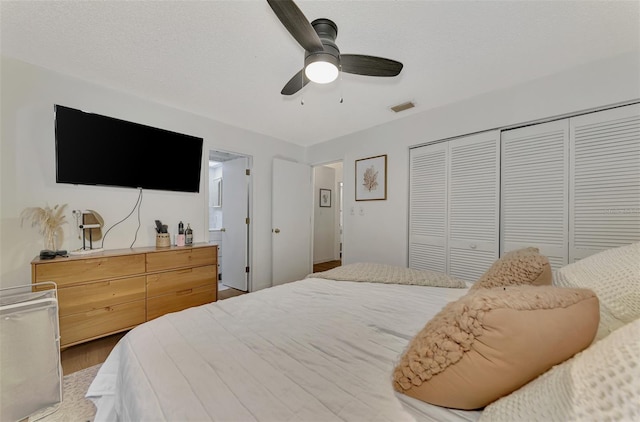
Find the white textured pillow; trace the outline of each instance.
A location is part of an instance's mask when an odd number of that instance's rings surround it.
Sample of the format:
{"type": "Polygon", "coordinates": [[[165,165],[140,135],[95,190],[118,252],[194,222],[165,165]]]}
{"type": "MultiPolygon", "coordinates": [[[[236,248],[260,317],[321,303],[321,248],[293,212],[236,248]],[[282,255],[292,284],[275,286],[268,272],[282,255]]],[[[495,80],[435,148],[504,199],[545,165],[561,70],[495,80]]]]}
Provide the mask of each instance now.
{"type": "Polygon", "coordinates": [[[604,251],[588,257],[572,264],[567,265],[557,271],[554,284],[561,287],[586,288],[594,291],[600,300],[600,322],[596,340],[604,338],[611,332],[640,317],[640,242],[629,245],[604,251]]]}
{"type": "Polygon", "coordinates": [[[504,422],[521,421],[633,421],[640,420],[640,318],[614,332],[606,338],[594,344],[572,358],[553,368],[525,386],[487,406],[481,416],[480,421],[504,422]]]}

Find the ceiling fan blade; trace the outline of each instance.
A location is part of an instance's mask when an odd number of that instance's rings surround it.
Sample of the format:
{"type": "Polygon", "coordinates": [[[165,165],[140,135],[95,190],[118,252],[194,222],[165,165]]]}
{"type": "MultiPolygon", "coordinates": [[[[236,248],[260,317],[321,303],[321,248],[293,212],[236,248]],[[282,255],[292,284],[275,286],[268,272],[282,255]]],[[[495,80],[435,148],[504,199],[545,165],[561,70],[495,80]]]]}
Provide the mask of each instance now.
{"type": "Polygon", "coordinates": [[[316,52],[323,51],[324,48],[319,37],[308,20],[292,0],[266,0],[281,22],[299,44],[306,50],[310,52],[316,52]]]}
{"type": "Polygon", "coordinates": [[[282,95],[290,95],[294,94],[307,85],[310,81],[305,74],[304,69],[302,69],[291,78],[284,87],[281,92],[282,95]]]}
{"type": "Polygon", "coordinates": [[[397,76],[401,71],[403,67],[403,64],[397,61],[389,59],[365,55],[341,54],[340,59],[341,69],[343,72],[368,76],[390,77],[397,76]]]}

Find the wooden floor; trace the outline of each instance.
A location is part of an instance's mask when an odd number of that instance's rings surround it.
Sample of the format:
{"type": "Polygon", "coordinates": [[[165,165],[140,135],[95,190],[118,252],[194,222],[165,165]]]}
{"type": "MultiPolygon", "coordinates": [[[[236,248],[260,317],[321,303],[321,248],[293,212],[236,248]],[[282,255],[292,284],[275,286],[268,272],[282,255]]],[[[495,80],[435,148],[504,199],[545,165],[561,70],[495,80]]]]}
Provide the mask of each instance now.
{"type": "Polygon", "coordinates": [[[325,271],[341,266],[342,264],[341,260],[333,260],[335,261],[331,261],[315,264],[313,266],[313,272],[321,272],[325,271]]]}
{"type": "Polygon", "coordinates": [[[223,300],[228,298],[245,294],[246,292],[239,290],[238,290],[231,288],[226,288],[226,289],[218,291],[218,300],[223,300]]]}
{"type": "MultiPolygon", "coordinates": [[[[127,332],[123,332],[65,349],[61,353],[61,361],[63,369],[63,374],[66,375],[104,362],[106,358],[116,344],[127,332]]],[[[340,260],[313,264],[313,272],[322,272],[342,265],[340,260]]],[[[218,300],[222,300],[239,295],[245,294],[245,292],[230,288],[218,291],[218,300]]]]}
{"type": "Polygon", "coordinates": [[[61,362],[63,370],[63,374],[66,375],[104,362],[111,351],[116,344],[127,332],[123,332],[75,346],[73,346],[61,351],[61,362]]]}

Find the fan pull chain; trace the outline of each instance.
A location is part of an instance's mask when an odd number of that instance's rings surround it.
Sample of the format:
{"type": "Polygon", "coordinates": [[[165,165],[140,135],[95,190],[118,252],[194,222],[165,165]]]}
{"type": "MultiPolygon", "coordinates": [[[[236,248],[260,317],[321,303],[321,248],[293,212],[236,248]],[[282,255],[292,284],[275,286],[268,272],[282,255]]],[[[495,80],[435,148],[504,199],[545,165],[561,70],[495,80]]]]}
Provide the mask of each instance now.
{"type": "Polygon", "coordinates": [[[339,83],[340,85],[340,96],[339,103],[342,104],[343,102],[343,92],[342,73],[342,67],[340,64],[340,71],[339,75],[340,79],[339,83]]]}
{"type": "MultiPolygon", "coordinates": [[[[304,87],[304,79],[305,77],[304,72],[305,71],[301,72],[301,77],[302,81],[301,82],[301,86],[304,87]]],[[[304,94],[302,94],[301,97],[301,103],[300,101],[301,106],[304,106],[304,94]]],[[[304,61],[303,63],[303,70],[304,68],[304,61]]]]}

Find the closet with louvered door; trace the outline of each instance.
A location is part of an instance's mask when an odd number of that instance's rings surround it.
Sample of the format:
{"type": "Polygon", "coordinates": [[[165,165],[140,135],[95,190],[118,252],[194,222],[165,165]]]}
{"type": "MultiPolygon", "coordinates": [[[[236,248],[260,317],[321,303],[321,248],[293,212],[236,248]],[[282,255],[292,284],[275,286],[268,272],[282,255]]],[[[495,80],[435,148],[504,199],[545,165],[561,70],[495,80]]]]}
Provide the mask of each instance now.
{"type": "Polygon", "coordinates": [[[449,141],[448,183],[448,273],[469,282],[475,282],[493,263],[499,256],[499,179],[500,153],[499,144],[500,136],[498,131],[490,131],[449,141]]]}
{"type": "Polygon", "coordinates": [[[409,267],[444,272],[472,283],[487,270],[498,256],[499,194],[499,131],[490,131],[458,138],[437,144],[411,149],[410,159],[409,267]]]}
{"type": "Polygon", "coordinates": [[[640,240],[640,104],[636,104],[570,118],[570,171],[572,175],[570,180],[569,245],[569,263],[603,250],[629,244],[640,240]]]}
{"type": "Polygon", "coordinates": [[[557,121],[504,131],[501,135],[501,199],[501,255],[509,251],[531,246],[539,248],[541,253],[547,256],[553,269],[558,269],[568,262],[568,190],[569,168],[567,164],[569,153],[569,122],[565,119],[557,121]]]}
{"type": "Polygon", "coordinates": [[[447,169],[448,147],[446,142],[410,149],[410,191],[409,222],[409,267],[419,269],[441,272],[447,272],[447,244],[446,240],[447,226],[447,169]]]}
{"type": "Polygon", "coordinates": [[[527,246],[536,246],[549,258],[552,268],[556,269],[600,251],[640,241],[640,105],[636,104],[506,131],[501,134],[501,253],[527,246]]]}

